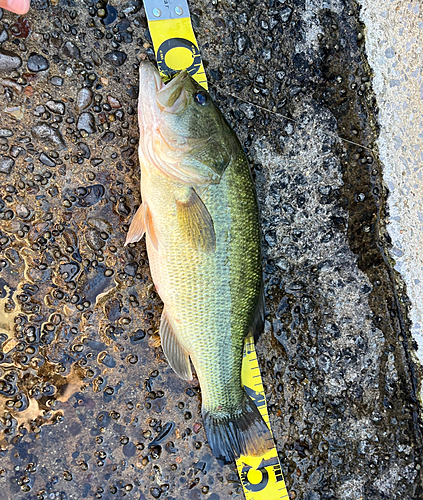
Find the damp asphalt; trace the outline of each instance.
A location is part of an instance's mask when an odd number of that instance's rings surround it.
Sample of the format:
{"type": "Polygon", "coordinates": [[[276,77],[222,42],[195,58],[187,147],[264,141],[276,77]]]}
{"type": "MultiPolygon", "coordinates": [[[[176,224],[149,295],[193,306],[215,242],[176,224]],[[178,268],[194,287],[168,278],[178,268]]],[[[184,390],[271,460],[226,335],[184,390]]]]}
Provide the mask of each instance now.
{"type": "MultiPolygon", "coordinates": [[[[290,500],[418,500],[422,498],[422,426],[419,396],[420,251],[421,207],[421,56],[418,40],[422,21],[418,3],[391,2],[385,7],[369,1],[330,0],[205,1],[190,1],[192,20],[214,100],[236,132],[249,159],[260,202],[266,303],[266,328],[256,345],[273,431],[290,500]]],[[[212,457],[201,422],[199,384],[180,380],[169,367],[160,348],[158,329],[162,306],[152,283],[144,242],[124,248],[125,233],[140,202],[137,122],[138,66],[141,59],[155,59],[141,1],[111,2],[36,0],[24,18],[0,11],[0,498],[22,500],[67,499],[224,500],[244,497],[235,465],[222,465],[212,457]]]]}

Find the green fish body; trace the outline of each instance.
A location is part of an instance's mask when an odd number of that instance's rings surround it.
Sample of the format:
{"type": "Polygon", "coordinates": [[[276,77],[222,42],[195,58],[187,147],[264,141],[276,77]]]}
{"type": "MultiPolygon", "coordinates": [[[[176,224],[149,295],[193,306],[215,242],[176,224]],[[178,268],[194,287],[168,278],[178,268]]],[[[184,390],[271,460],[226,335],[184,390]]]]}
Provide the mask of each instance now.
{"type": "Polygon", "coordinates": [[[241,368],[245,338],[261,330],[263,323],[263,299],[260,237],[257,200],[247,161],[237,138],[206,92],[184,71],[167,85],[163,85],[157,71],[152,65],[144,63],[140,68],[140,96],[139,105],[141,184],[142,204],[131,225],[126,243],[137,241],[146,233],[147,248],[153,280],[164,305],[160,329],[161,344],[169,363],[178,375],[187,380],[192,379],[191,361],[195,368],[201,387],[203,421],[210,446],[216,457],[228,462],[242,455],[260,456],[272,447],[271,435],[253,402],[246,393],[241,382],[241,368]]]}

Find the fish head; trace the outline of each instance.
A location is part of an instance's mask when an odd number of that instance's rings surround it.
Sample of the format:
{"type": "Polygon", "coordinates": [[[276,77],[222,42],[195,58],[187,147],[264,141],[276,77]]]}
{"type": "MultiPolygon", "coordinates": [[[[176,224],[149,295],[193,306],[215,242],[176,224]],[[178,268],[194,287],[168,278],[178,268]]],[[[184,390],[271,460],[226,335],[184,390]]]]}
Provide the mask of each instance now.
{"type": "Polygon", "coordinates": [[[140,70],[139,121],[141,134],[140,145],[140,157],[145,157],[163,173],[178,181],[192,185],[199,185],[219,182],[221,176],[236,150],[237,139],[219,110],[213,102],[208,92],[195,81],[187,71],[182,71],[166,84],[162,81],[157,69],[149,63],[141,63],[140,70]]]}

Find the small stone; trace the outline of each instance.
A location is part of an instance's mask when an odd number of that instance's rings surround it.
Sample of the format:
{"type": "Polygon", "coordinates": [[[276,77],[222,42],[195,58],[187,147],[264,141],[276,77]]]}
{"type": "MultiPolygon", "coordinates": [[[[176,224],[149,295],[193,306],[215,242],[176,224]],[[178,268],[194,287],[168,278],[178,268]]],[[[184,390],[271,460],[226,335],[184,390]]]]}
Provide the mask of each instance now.
{"type": "Polygon", "coordinates": [[[84,112],[79,116],[77,124],[77,129],[81,131],[84,131],[90,134],[94,133],[96,130],[95,125],[95,121],[94,117],[91,113],[87,112],[84,112]]]}
{"type": "Polygon", "coordinates": [[[36,72],[44,71],[48,69],[50,65],[47,59],[43,56],[39,54],[35,53],[31,53],[28,59],[27,66],[29,71],[36,72]]]}
{"type": "Polygon", "coordinates": [[[5,137],[11,137],[13,135],[13,131],[8,129],[0,129],[0,138],[5,137]]]}
{"type": "Polygon", "coordinates": [[[59,266],[59,270],[64,280],[67,282],[71,281],[78,274],[80,269],[80,265],[78,263],[74,262],[70,262],[70,263],[63,264],[59,266]]]}
{"type": "Polygon", "coordinates": [[[113,97],[109,95],[107,96],[107,100],[110,105],[113,109],[116,109],[121,107],[121,103],[116,99],[113,97]]]}
{"type": "Polygon", "coordinates": [[[18,120],[22,120],[24,115],[23,114],[23,106],[14,106],[12,107],[7,107],[4,109],[5,113],[9,114],[9,115],[18,120]]]}
{"type": "Polygon", "coordinates": [[[275,74],[277,79],[280,81],[283,81],[285,77],[286,73],[282,70],[277,70],[275,74]]]}
{"type": "Polygon", "coordinates": [[[106,352],[100,352],[98,356],[98,362],[103,364],[104,365],[109,368],[114,368],[116,365],[116,363],[112,356],[106,352]]]}
{"type": "Polygon", "coordinates": [[[65,143],[63,137],[61,133],[58,129],[54,129],[50,127],[48,123],[40,122],[35,126],[31,130],[33,136],[37,139],[43,144],[54,148],[56,147],[60,149],[65,148],[65,143]]]}
{"type": "Polygon", "coordinates": [[[106,4],[105,9],[105,15],[103,16],[98,16],[104,18],[100,21],[105,25],[108,25],[112,23],[116,20],[117,16],[117,9],[111,5],[110,4],[106,4]]]}
{"type": "Polygon", "coordinates": [[[58,76],[52,76],[50,80],[51,84],[57,86],[62,86],[64,82],[64,79],[62,77],[58,76]]]}
{"type": "Polygon", "coordinates": [[[254,118],[255,114],[254,106],[248,103],[242,103],[239,105],[239,109],[244,113],[246,117],[250,120],[254,118]]]}
{"type": "Polygon", "coordinates": [[[124,271],[128,276],[135,277],[138,269],[138,264],[135,262],[130,262],[124,267],[124,271]]]}
{"type": "Polygon", "coordinates": [[[91,155],[91,152],[88,146],[88,145],[83,142],[81,142],[77,144],[77,153],[79,157],[89,159],[91,155]]]}
{"type": "Polygon", "coordinates": [[[128,444],[124,445],[122,451],[125,457],[133,457],[136,453],[137,449],[134,443],[130,442],[128,444]]]}
{"type": "Polygon", "coordinates": [[[130,98],[135,100],[136,99],[138,98],[138,88],[133,85],[131,85],[125,89],[130,98]]]}
{"type": "Polygon", "coordinates": [[[115,133],[111,131],[108,132],[107,132],[102,136],[102,140],[106,142],[110,142],[114,139],[115,135],[115,133]]]}
{"type": "Polygon", "coordinates": [[[83,87],[78,93],[76,100],[75,108],[78,113],[80,113],[91,105],[93,98],[93,93],[89,88],[83,87]]]}
{"type": "Polygon", "coordinates": [[[51,100],[46,103],[46,107],[53,113],[63,115],[65,112],[65,107],[64,102],[51,100]]]}
{"type": "Polygon", "coordinates": [[[10,174],[11,171],[15,163],[15,162],[11,157],[3,155],[1,155],[0,158],[0,173],[6,174],[10,174]]]}
{"type": "Polygon", "coordinates": [[[292,10],[290,7],[286,6],[284,7],[283,7],[279,13],[281,20],[284,22],[288,21],[289,18],[292,12],[292,10]]]}
{"type": "Polygon", "coordinates": [[[91,165],[95,167],[99,166],[104,160],[101,158],[92,158],[90,161],[91,165]]]}
{"type": "Polygon", "coordinates": [[[116,67],[123,65],[127,58],[127,55],[123,52],[115,50],[106,54],[104,57],[105,60],[111,64],[116,67]]]}
{"type": "Polygon", "coordinates": [[[69,41],[68,41],[64,44],[63,49],[63,54],[67,57],[78,59],[81,59],[81,55],[80,50],[75,44],[69,41]]]}
{"type": "Polygon", "coordinates": [[[13,52],[4,50],[0,50],[0,71],[7,72],[13,71],[21,66],[22,62],[21,58],[13,52]]]}
{"type": "Polygon", "coordinates": [[[101,238],[100,234],[97,230],[93,228],[89,228],[86,233],[85,236],[86,241],[89,247],[93,250],[98,250],[102,249],[105,245],[105,241],[101,238]]]}
{"type": "Polygon", "coordinates": [[[45,165],[49,167],[55,167],[56,165],[56,164],[53,159],[52,159],[47,155],[45,153],[41,153],[39,157],[39,160],[45,165]]]}
{"type": "Polygon", "coordinates": [[[22,204],[20,204],[16,206],[16,214],[22,219],[27,219],[31,214],[30,210],[24,205],[22,204]]]}
{"type": "Polygon", "coordinates": [[[3,29],[0,33],[0,44],[3,43],[9,39],[9,36],[7,30],[3,29]]]}
{"type": "Polygon", "coordinates": [[[17,158],[24,150],[24,149],[16,145],[14,145],[10,148],[9,152],[10,156],[14,157],[12,158],[17,158]]]}
{"type": "Polygon", "coordinates": [[[1,85],[5,86],[3,87],[8,87],[13,89],[15,92],[19,94],[22,93],[23,87],[13,79],[11,78],[4,78],[0,80],[1,85]]]}
{"type": "Polygon", "coordinates": [[[237,48],[239,53],[242,55],[249,44],[249,40],[247,36],[243,35],[239,35],[236,41],[237,48]]]}
{"type": "Polygon", "coordinates": [[[81,192],[82,188],[77,188],[76,193],[78,196],[78,201],[76,202],[77,206],[84,207],[89,207],[95,204],[104,196],[105,190],[102,185],[97,184],[89,187],[85,188],[83,193],[81,192]]]}

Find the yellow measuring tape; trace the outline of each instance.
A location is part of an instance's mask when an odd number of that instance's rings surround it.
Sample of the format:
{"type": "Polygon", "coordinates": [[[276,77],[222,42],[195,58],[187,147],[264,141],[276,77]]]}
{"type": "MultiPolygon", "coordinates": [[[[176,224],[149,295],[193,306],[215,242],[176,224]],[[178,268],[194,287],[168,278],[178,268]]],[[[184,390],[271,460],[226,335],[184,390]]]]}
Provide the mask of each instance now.
{"type": "MultiPolygon", "coordinates": [[[[188,6],[186,0],[144,0],[144,4],[157,60],[158,69],[164,81],[168,80],[175,74],[186,68],[191,76],[207,90],[207,81],[201,57],[192,27],[188,6]]],[[[288,500],[289,498],[276,448],[274,447],[262,457],[241,456],[236,462],[246,500],[288,500]]],[[[257,406],[263,418],[270,430],[270,425],[268,411],[253,339],[248,339],[245,344],[242,371],[242,380],[244,387],[257,406]]]]}

